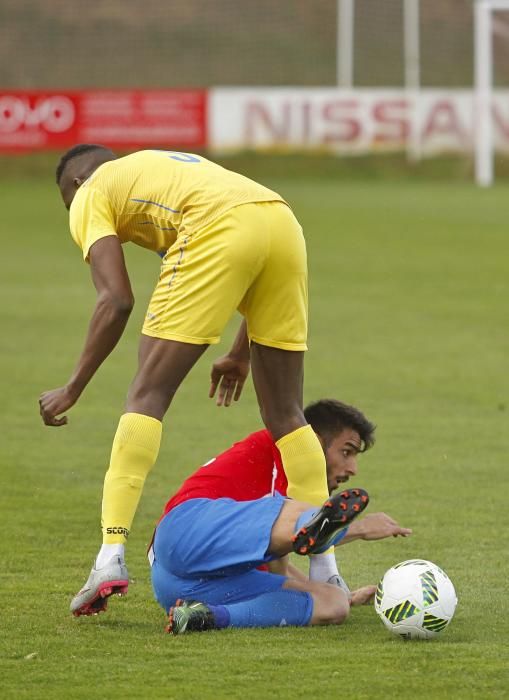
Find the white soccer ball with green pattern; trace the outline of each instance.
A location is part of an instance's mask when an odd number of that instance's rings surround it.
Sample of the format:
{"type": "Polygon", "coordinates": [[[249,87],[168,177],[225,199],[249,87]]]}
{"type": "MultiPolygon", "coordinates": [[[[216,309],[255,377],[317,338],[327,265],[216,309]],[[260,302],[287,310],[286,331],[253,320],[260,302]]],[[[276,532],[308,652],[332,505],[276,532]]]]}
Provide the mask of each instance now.
{"type": "Polygon", "coordinates": [[[439,566],[426,560],[415,559],[402,562],[389,569],[378,584],[375,599],[375,609],[386,627],[395,634],[405,639],[425,639],[434,638],[447,627],[454,614],[457,602],[454,586],[449,578],[439,566]]]}

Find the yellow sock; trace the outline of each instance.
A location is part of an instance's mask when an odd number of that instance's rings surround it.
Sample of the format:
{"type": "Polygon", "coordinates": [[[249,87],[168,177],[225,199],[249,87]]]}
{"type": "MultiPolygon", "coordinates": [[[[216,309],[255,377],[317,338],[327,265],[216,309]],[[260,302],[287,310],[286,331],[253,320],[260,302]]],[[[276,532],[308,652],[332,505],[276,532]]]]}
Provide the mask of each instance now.
{"type": "MultiPolygon", "coordinates": [[[[319,506],[329,497],[327,481],[325,456],[321,445],[314,431],[310,425],[306,425],[282,437],[276,444],[281,454],[286,476],[288,481],[287,495],[295,500],[319,506]]],[[[334,553],[334,548],[330,548],[325,554],[334,553]]]]}
{"type": "Polygon", "coordinates": [[[281,454],[284,467],[288,482],[288,488],[287,493],[290,498],[314,505],[321,505],[328,497],[325,456],[319,440],[310,425],[306,425],[282,437],[276,444],[281,454]]]}
{"type": "Polygon", "coordinates": [[[105,476],[103,493],[102,516],[103,544],[124,543],[128,537],[131,526],[141,495],[145,480],[158,456],[162,430],[162,423],[155,418],[135,413],[127,413],[121,416],[113,444],[109,468],[105,476]]]}

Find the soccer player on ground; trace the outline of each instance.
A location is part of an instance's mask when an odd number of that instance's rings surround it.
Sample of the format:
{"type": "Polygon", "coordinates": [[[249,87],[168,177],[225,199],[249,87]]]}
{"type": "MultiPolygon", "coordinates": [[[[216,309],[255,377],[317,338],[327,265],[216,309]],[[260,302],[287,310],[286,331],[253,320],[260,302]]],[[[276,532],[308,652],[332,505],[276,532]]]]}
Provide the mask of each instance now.
{"type": "MultiPolygon", "coordinates": [[[[356,488],[336,492],[318,509],[307,503],[285,498],[288,484],[280,453],[269,432],[262,430],[251,435],[196,471],[167,503],[149,551],[154,592],[158,601],[169,614],[168,631],[174,634],[224,627],[257,627],[317,624],[340,624],[347,618],[349,607],[370,601],[377,587],[367,586],[349,594],[337,586],[310,580],[288,561],[288,553],[319,554],[332,545],[343,544],[357,539],[372,540],[412,533],[410,529],[401,527],[385,513],[377,513],[351,523],[368,504],[366,491],[356,488]],[[258,570],[259,565],[268,566],[268,571],[258,570]]],[[[306,407],[305,416],[317,435],[325,456],[328,488],[331,492],[357,474],[357,455],[374,443],[374,427],[358,409],[334,400],[323,400],[306,407]]]]}
{"type": "MultiPolygon", "coordinates": [[[[102,507],[103,543],[86,584],[71,602],[71,611],[77,615],[92,613],[97,600],[128,589],[128,574],[124,558],[124,547],[146,478],[156,460],[161,440],[162,420],[181,382],[209,345],[218,342],[224,326],[237,308],[244,317],[230,353],[213,363],[210,397],[218,391],[217,404],[226,406],[239,398],[250,365],[263,421],[279,448],[289,483],[289,496],[319,506],[327,496],[323,450],[302,411],[303,363],[307,332],[307,265],[303,232],[289,207],[277,193],[196,155],[169,151],[140,151],[119,159],[106,147],[82,143],[64,154],[57,168],[57,181],[65,205],[70,211],[70,231],[89,265],[98,296],[81,356],[65,386],[43,393],[39,400],[41,416],[47,426],[64,426],[67,422],[66,411],[73,406],[123,333],[134,302],[121,245],[129,241],[156,252],[162,257],[161,273],[148,308],[139,348],[139,363],[113,443],[109,467],[105,477],[102,507]]],[[[339,575],[333,553],[313,557],[311,575],[324,580],[339,575]]]]}

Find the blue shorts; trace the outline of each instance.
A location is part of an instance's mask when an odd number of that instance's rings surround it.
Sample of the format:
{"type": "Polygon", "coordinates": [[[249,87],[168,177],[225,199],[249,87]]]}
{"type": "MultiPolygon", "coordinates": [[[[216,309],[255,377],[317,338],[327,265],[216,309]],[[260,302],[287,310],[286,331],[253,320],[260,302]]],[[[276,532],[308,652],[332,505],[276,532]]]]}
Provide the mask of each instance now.
{"type": "Polygon", "coordinates": [[[177,506],[166,515],[157,526],[153,545],[154,561],[152,567],[152,581],[155,597],[164,609],[168,610],[178,598],[193,599],[212,605],[233,603],[248,600],[263,594],[280,590],[285,582],[287,577],[255,569],[274,558],[267,552],[274,523],[279,515],[285,499],[277,495],[252,501],[238,502],[228,498],[212,499],[199,498],[187,501],[177,506]]]}

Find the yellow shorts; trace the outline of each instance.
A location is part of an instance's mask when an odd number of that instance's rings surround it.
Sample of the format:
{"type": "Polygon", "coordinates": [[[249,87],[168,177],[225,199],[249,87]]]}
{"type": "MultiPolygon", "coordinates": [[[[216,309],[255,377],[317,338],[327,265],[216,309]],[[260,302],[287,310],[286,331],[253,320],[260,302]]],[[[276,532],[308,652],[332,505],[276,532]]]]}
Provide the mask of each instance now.
{"type": "Polygon", "coordinates": [[[196,344],[214,344],[219,342],[222,331],[237,308],[245,317],[250,339],[264,345],[294,351],[307,350],[307,264],[305,244],[301,228],[289,207],[280,201],[243,204],[233,208],[196,233],[178,237],[163,259],[159,281],[151,299],[142,332],[150,336],[196,344]]]}

